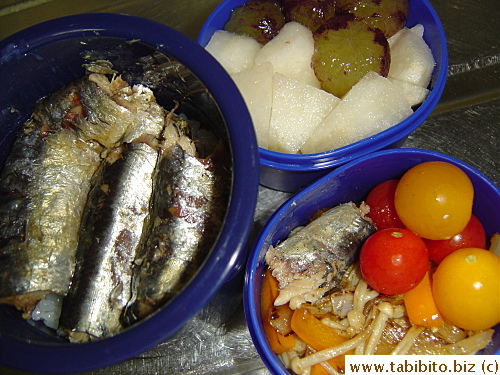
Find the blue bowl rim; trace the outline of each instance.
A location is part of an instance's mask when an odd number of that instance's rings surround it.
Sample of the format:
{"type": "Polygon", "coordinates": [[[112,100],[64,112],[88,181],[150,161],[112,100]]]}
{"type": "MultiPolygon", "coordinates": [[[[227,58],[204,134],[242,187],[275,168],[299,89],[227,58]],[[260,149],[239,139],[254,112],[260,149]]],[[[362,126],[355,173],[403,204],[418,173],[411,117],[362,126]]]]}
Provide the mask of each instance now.
{"type": "MultiPolygon", "coordinates": [[[[436,12],[428,0],[419,0],[429,12],[437,27],[440,43],[441,64],[439,73],[436,78],[434,86],[426,99],[415,111],[411,116],[390,128],[364,139],[336,149],[320,153],[310,154],[286,154],[259,147],[260,161],[263,167],[291,172],[310,172],[330,169],[372,152],[389,147],[408,136],[412,132],[423,122],[436,106],[444,90],[447,76],[448,62],[448,57],[446,39],[444,29],[436,12]]],[[[198,36],[197,41],[204,47],[208,42],[207,34],[211,36],[214,32],[212,24],[232,7],[242,5],[247,0],[223,0],[210,15],[202,27],[198,36]]]]}
{"type": "Polygon", "coordinates": [[[253,215],[257,201],[259,178],[258,148],[249,113],[239,92],[231,79],[211,55],[195,42],[179,32],[165,25],[139,17],[112,13],[89,13],[58,18],[32,26],[0,41],[0,66],[7,61],[11,53],[21,56],[34,49],[56,41],[72,37],[93,36],[115,37],[140,41],[165,52],[177,59],[193,72],[208,88],[218,105],[228,128],[233,161],[233,184],[229,207],[223,228],[211,253],[195,277],[176,298],[170,301],[167,308],[163,308],[137,325],[125,330],[116,336],[84,344],[47,344],[22,341],[0,334],[1,365],[27,371],[60,373],[85,371],[117,363],[132,357],[167,339],[177,331],[202,308],[234,273],[238,261],[246,252],[247,239],[253,224],[253,215]]]}
{"type": "MultiPolygon", "coordinates": [[[[467,163],[448,155],[439,152],[414,148],[400,148],[377,151],[345,164],[330,172],[309,185],[291,197],[274,212],[261,230],[250,252],[245,272],[244,291],[243,297],[245,318],[255,347],[262,360],[270,371],[274,374],[289,375],[288,371],[272,351],[263,332],[263,327],[260,318],[260,307],[254,303],[260,297],[256,296],[257,291],[253,287],[257,281],[262,275],[257,273],[257,269],[262,265],[263,260],[261,256],[263,247],[270,245],[268,238],[275,224],[282,216],[287,215],[287,211],[311,191],[315,191],[328,180],[345,173],[364,161],[375,157],[391,155],[409,158],[413,155],[424,155],[436,160],[448,161],[473,174],[489,189],[495,192],[500,199],[500,188],[493,183],[488,177],[467,163]]],[[[500,356],[500,348],[495,354],[500,356]]]]}

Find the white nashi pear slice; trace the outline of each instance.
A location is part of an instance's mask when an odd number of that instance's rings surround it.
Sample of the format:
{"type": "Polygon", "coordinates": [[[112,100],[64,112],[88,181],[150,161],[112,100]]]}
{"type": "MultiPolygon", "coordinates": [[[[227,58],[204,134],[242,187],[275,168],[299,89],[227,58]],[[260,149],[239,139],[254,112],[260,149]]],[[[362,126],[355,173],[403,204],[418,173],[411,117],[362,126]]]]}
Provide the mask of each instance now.
{"type": "Polygon", "coordinates": [[[256,54],[263,47],[253,38],[245,35],[241,35],[223,30],[218,30],[213,35],[205,48],[224,68],[229,74],[234,74],[247,69],[253,66],[256,54]]]}
{"type": "Polygon", "coordinates": [[[280,31],[278,35],[260,49],[255,58],[255,64],[260,64],[264,62],[268,62],[272,63],[276,72],[303,82],[318,88],[320,87],[320,83],[316,77],[313,69],[311,65],[311,60],[314,50],[314,41],[311,30],[297,22],[287,22],[280,31]]]}
{"type": "Polygon", "coordinates": [[[233,79],[244,99],[251,116],[259,147],[268,148],[269,127],[273,97],[273,88],[274,70],[272,64],[268,63],[255,65],[248,69],[235,74],[231,76],[233,79]]]}
{"type": "Polygon", "coordinates": [[[420,104],[425,100],[428,95],[430,91],[426,87],[418,86],[409,82],[405,81],[395,78],[388,77],[389,81],[395,85],[405,96],[407,100],[412,107],[416,105],[420,104]]]}
{"type": "Polygon", "coordinates": [[[275,73],[274,83],[273,106],[271,112],[271,118],[269,132],[269,149],[274,151],[286,153],[297,153],[305,142],[311,135],[324,118],[331,112],[340,101],[340,99],[325,91],[279,73],[275,73]]]}
{"type": "Polygon", "coordinates": [[[369,72],[355,85],[351,89],[334,109],[315,130],[311,136],[301,148],[302,153],[318,153],[338,148],[350,144],[378,133],[398,123],[413,113],[410,105],[400,91],[387,79],[374,72],[369,72]]]}
{"type": "Polygon", "coordinates": [[[431,50],[424,40],[423,35],[424,27],[419,24],[411,28],[404,28],[397,33],[388,40],[391,56],[391,62],[388,77],[395,78],[409,82],[415,85],[427,88],[430,82],[435,63],[431,50]]]}

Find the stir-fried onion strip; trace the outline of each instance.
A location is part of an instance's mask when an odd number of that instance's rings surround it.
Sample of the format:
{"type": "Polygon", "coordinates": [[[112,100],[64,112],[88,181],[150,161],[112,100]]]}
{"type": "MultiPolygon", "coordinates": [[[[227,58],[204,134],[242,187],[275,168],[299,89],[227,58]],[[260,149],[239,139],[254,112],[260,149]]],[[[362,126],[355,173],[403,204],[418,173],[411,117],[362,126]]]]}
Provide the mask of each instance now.
{"type": "Polygon", "coordinates": [[[430,351],[433,354],[456,355],[469,355],[474,354],[478,351],[486,347],[489,342],[491,341],[494,330],[490,328],[489,330],[481,331],[475,333],[471,336],[458,341],[456,343],[444,345],[440,347],[428,347],[424,344],[413,347],[412,354],[429,354],[430,351]]]}
{"type": "Polygon", "coordinates": [[[336,357],[356,348],[360,344],[365,341],[371,332],[371,324],[359,334],[353,338],[337,346],[319,351],[303,358],[296,357],[291,361],[292,369],[295,373],[302,374],[305,369],[312,366],[336,357]]]}
{"type": "Polygon", "coordinates": [[[415,340],[418,336],[424,329],[424,327],[416,326],[411,326],[403,338],[393,350],[390,354],[393,355],[404,355],[408,353],[412,346],[415,340]]]}
{"type": "Polygon", "coordinates": [[[347,313],[347,315],[349,325],[357,330],[361,329],[365,322],[365,316],[360,310],[355,309],[351,310],[347,313]]]}
{"type": "Polygon", "coordinates": [[[491,243],[490,247],[490,251],[499,256],[500,256],[500,235],[499,233],[495,233],[490,239],[491,243]]]}

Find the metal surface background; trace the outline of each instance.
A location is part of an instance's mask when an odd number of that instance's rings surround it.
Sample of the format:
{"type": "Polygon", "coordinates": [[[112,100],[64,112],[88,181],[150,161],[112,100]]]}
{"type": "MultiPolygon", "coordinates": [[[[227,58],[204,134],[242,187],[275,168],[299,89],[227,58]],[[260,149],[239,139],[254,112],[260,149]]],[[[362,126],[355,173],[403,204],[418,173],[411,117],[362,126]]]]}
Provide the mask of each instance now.
{"type": "MultiPolygon", "coordinates": [[[[500,181],[499,159],[500,155],[498,140],[500,107],[500,49],[498,28],[499,8],[496,0],[430,0],[442,21],[448,41],[449,61],[449,76],[441,101],[428,119],[406,141],[403,147],[417,147],[441,152],[458,158],[477,168],[499,185],[500,181]]],[[[172,339],[159,345],[135,358],[107,368],[85,373],[85,375],[98,374],[124,375],[129,374],[238,374],[255,375],[268,374],[254,348],[244,321],[241,301],[236,301],[236,312],[227,317],[212,316],[210,309],[203,311],[172,339]]],[[[205,19],[221,0],[130,0],[126,1],[110,0],[32,0],[28,1],[2,0],[0,4],[0,39],[31,25],[56,17],[85,12],[120,12],[145,17],[165,24],[182,32],[195,39],[205,19]]],[[[255,236],[273,211],[292,195],[260,187],[253,236],[255,236]]],[[[0,367],[0,373],[11,375],[21,375],[25,373],[0,367]]]]}

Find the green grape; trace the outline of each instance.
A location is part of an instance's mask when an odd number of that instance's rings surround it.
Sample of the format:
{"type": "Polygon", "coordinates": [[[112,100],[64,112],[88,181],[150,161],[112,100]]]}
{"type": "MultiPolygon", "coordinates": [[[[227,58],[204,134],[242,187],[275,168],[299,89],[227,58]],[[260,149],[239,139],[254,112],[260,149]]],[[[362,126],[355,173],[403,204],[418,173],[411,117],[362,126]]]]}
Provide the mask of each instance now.
{"type": "Polygon", "coordinates": [[[265,44],[278,34],[285,23],[285,18],[281,11],[280,1],[276,0],[251,0],[240,7],[233,9],[230,19],[225,25],[224,30],[253,37],[261,44],[265,44]]]}
{"type": "Polygon", "coordinates": [[[389,38],[405,26],[409,11],[409,0],[336,0],[336,10],[337,14],[347,12],[354,14],[358,19],[362,19],[369,25],[381,29],[387,38],[389,38]]]}
{"type": "Polygon", "coordinates": [[[390,52],[387,40],[381,30],[369,27],[362,21],[358,20],[351,14],[342,14],[331,18],[314,33],[315,51],[312,57],[312,65],[316,75],[321,84],[322,89],[338,97],[343,97],[368,71],[374,71],[383,76],[387,76],[390,64],[390,52]]]}
{"type": "Polygon", "coordinates": [[[328,19],[335,15],[335,0],[282,0],[283,13],[287,22],[294,21],[301,23],[313,31],[314,31],[328,19]]]}

